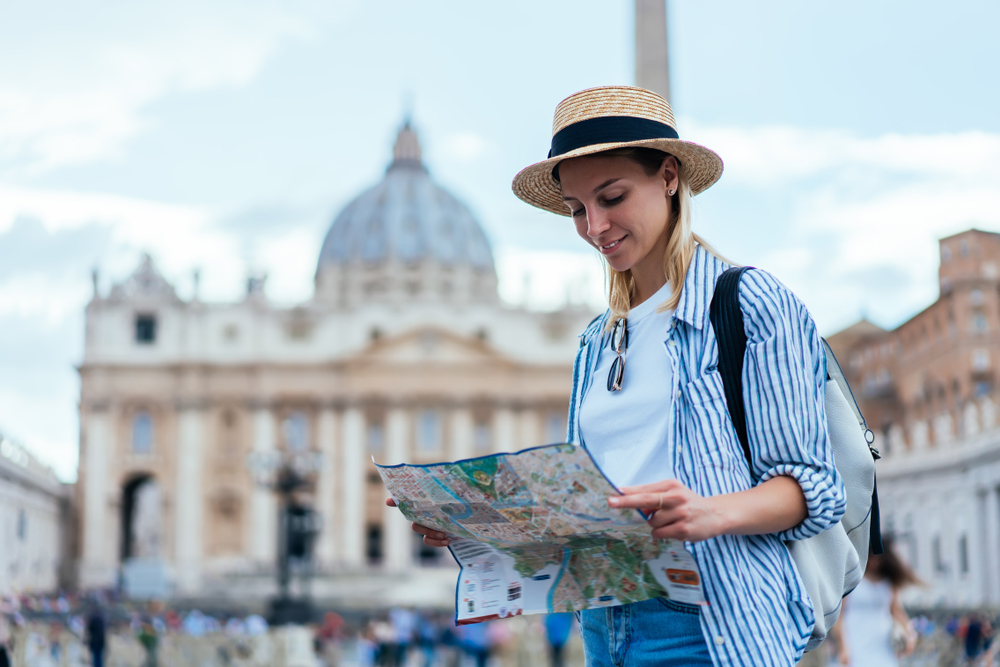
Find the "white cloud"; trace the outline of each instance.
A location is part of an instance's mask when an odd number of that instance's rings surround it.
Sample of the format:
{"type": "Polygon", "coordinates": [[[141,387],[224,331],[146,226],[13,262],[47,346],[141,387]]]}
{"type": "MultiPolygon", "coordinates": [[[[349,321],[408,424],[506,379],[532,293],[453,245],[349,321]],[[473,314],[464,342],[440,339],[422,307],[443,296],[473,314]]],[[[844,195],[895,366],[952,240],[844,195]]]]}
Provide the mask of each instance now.
{"type": "Polygon", "coordinates": [[[726,162],[723,197],[732,200],[721,208],[755,220],[762,231],[760,265],[777,273],[799,292],[827,332],[848,324],[862,313],[892,327],[936,299],[937,239],[974,227],[1000,231],[1000,135],[981,132],[929,135],[862,137],[846,131],[815,131],[792,127],[728,128],[701,127],[689,122],[695,130],[685,133],[717,151],[726,162]],[[786,218],[760,221],[755,206],[781,211],[786,218]],[[769,208],[763,203],[777,200],[786,205],[769,208]]]}
{"type": "Polygon", "coordinates": [[[978,132],[926,135],[888,134],[876,137],[862,137],[844,130],[815,130],[786,126],[769,126],[749,128],[700,126],[693,121],[682,125],[694,129],[684,134],[718,152],[726,163],[726,181],[751,187],[782,188],[835,172],[870,174],[961,180],[982,185],[995,182],[995,176],[1000,167],[1000,135],[978,132]]]}
{"type": "Polygon", "coordinates": [[[222,86],[240,86],[251,80],[284,40],[311,36],[313,19],[333,11],[316,2],[308,5],[266,1],[236,2],[232,0],[160,0],[138,3],[25,3],[5,9],[5,20],[0,25],[0,163],[8,173],[36,173],[53,167],[119,156],[125,142],[151,121],[141,113],[144,107],[170,93],[194,92],[222,86]]]}
{"type": "Polygon", "coordinates": [[[478,133],[465,131],[449,135],[444,138],[442,149],[446,160],[462,162],[468,162],[473,161],[485,154],[489,146],[489,142],[478,133]]]}

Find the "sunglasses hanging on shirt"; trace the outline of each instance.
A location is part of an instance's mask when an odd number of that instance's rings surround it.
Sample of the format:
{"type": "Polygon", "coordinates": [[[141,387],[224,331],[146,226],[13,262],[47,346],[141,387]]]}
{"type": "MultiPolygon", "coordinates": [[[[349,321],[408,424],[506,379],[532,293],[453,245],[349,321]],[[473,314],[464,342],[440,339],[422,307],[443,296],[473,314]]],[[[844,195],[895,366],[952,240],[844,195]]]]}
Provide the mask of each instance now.
{"type": "Polygon", "coordinates": [[[616,321],[613,327],[610,338],[610,345],[612,350],[616,353],[617,357],[613,362],[610,370],[607,382],[607,391],[620,391],[623,386],[625,359],[625,354],[628,343],[628,338],[627,319],[623,318],[616,321]]]}

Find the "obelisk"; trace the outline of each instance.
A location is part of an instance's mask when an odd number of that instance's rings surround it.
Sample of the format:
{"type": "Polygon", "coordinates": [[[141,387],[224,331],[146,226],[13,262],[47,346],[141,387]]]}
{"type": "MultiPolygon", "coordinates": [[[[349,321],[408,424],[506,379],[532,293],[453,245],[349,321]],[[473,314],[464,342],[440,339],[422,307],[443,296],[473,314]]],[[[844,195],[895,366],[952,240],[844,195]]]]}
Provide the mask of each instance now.
{"type": "Polygon", "coordinates": [[[661,95],[669,102],[670,95],[666,15],[666,0],[635,0],[635,77],[636,85],[653,91],[661,95]]]}

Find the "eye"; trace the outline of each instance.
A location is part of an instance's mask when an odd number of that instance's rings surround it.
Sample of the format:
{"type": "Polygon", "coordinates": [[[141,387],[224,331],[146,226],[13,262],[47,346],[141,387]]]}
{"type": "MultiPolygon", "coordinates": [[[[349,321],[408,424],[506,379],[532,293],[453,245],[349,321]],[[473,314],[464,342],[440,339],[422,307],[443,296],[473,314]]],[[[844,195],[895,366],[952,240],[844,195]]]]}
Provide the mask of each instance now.
{"type": "Polygon", "coordinates": [[[612,206],[616,205],[620,203],[625,199],[625,195],[623,194],[611,199],[605,199],[603,202],[605,206],[612,206]]]}
{"type": "Polygon", "coordinates": [[[571,208],[571,216],[575,218],[581,216],[585,214],[585,208],[579,208],[581,209],[573,210],[571,208]]]}

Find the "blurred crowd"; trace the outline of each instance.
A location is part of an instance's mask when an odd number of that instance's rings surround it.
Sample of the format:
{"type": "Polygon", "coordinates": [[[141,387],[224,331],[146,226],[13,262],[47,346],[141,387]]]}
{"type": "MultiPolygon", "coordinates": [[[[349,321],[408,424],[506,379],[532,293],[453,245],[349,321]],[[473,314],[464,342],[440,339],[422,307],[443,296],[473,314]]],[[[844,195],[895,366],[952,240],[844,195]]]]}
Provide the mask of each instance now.
{"type": "MultiPolygon", "coordinates": [[[[1000,618],[992,612],[977,610],[961,613],[944,610],[928,610],[914,616],[911,623],[916,639],[910,647],[901,632],[893,636],[893,643],[900,667],[1000,667],[1000,642],[993,641],[1000,618]]],[[[806,667],[835,667],[865,664],[869,662],[842,661],[835,637],[829,639],[815,651],[806,654],[800,664],[806,667]]]]}
{"type": "Polygon", "coordinates": [[[400,607],[375,615],[354,611],[327,611],[313,627],[271,628],[261,615],[168,607],[161,603],[136,604],[119,598],[113,591],[77,596],[70,593],[52,596],[21,596],[0,601],[0,643],[9,654],[7,664],[0,654],[0,666],[35,667],[156,667],[175,665],[235,667],[280,666],[291,667],[510,667],[546,665],[582,664],[582,654],[571,614],[514,618],[456,627],[451,613],[400,607]]]}

